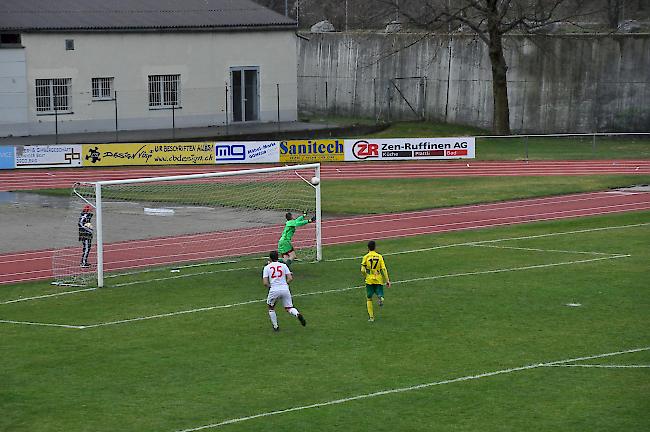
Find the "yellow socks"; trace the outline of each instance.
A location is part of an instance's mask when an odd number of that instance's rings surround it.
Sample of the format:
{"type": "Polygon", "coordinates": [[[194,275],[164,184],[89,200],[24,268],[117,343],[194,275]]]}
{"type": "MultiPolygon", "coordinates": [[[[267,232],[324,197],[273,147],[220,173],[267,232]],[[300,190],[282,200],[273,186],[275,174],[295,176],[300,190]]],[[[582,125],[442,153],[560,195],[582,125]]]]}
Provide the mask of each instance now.
{"type": "Polygon", "coordinates": [[[373,305],[372,299],[367,299],[367,307],[368,315],[370,320],[374,320],[373,305]]]}

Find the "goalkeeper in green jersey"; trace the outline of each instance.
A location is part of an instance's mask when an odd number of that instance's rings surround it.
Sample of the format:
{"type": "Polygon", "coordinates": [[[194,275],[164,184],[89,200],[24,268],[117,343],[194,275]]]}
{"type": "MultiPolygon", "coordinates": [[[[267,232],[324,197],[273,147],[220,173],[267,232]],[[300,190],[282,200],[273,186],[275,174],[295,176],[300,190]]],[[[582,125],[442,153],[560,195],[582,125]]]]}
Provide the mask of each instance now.
{"type": "Polygon", "coordinates": [[[306,219],[306,213],[294,219],[292,213],[288,212],[285,216],[287,221],[284,229],[278,243],[278,251],[282,258],[282,260],[288,267],[296,258],[296,253],[291,242],[297,228],[298,227],[317,221],[315,216],[310,219],[306,219]]]}

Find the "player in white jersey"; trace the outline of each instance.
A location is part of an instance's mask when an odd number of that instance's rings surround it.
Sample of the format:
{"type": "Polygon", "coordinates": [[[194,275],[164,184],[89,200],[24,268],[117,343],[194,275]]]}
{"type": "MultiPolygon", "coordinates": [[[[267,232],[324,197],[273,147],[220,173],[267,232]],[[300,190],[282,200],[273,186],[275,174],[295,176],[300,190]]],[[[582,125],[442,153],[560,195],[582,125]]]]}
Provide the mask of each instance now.
{"type": "Polygon", "coordinates": [[[274,308],[277,301],[281,300],[286,311],[297,318],[304,327],[306,325],[306,321],[302,314],[293,306],[292,299],[288,283],[293,280],[293,276],[287,265],[278,261],[278,251],[273,251],[269,253],[270,262],[264,267],[263,274],[263,283],[269,290],[267,298],[268,311],[273,327],[274,331],[279,331],[276,312],[274,308]]]}

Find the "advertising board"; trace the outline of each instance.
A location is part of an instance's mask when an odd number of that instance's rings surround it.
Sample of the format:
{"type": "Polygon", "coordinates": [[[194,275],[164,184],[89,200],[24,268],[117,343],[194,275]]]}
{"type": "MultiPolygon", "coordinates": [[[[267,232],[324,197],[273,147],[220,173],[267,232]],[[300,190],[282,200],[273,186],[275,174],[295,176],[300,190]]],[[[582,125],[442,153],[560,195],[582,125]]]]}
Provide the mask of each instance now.
{"type": "Polygon", "coordinates": [[[275,163],[279,162],[279,142],[267,141],[246,141],[244,142],[215,142],[215,163],[220,164],[245,163],[275,163]]]}
{"type": "Polygon", "coordinates": [[[406,160],[429,159],[470,159],[475,157],[475,137],[457,137],[455,138],[407,138],[385,139],[363,139],[345,140],[345,161],[373,160],[406,160]]]}
{"type": "Polygon", "coordinates": [[[279,155],[279,162],[298,163],[323,162],[332,161],[345,161],[344,141],[339,139],[315,139],[313,140],[302,140],[284,141],[280,142],[279,155]]]}
{"type": "Polygon", "coordinates": [[[83,166],[89,166],[165,165],[187,165],[214,164],[215,156],[215,144],[211,142],[179,142],[175,143],[139,143],[117,144],[83,144],[83,166]]]}
{"type": "Polygon", "coordinates": [[[0,169],[15,169],[15,151],[13,146],[0,146],[0,169]]]}
{"type": "Polygon", "coordinates": [[[80,167],[82,164],[81,159],[82,145],[74,144],[72,145],[33,145],[15,146],[15,164],[16,168],[37,168],[60,167],[80,167]]]}

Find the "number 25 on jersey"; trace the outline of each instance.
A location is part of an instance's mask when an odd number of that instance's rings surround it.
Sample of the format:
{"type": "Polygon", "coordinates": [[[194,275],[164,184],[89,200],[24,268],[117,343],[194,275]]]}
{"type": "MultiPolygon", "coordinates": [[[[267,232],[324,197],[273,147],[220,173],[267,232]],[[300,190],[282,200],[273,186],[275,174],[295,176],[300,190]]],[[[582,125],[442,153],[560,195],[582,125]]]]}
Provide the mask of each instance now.
{"type": "Polygon", "coordinates": [[[279,278],[281,278],[284,274],[283,269],[282,271],[282,266],[278,265],[279,266],[271,266],[270,269],[272,271],[271,276],[272,279],[279,278]]]}

